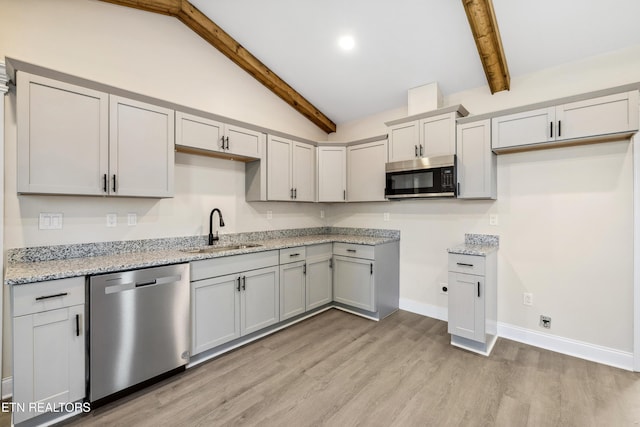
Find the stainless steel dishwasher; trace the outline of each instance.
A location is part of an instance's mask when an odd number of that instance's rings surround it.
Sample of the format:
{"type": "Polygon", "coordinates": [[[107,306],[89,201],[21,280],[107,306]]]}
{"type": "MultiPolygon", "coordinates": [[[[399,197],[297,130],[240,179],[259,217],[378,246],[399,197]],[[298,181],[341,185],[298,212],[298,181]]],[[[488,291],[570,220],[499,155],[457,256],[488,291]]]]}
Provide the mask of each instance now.
{"type": "Polygon", "coordinates": [[[189,264],[166,266],[92,276],[88,287],[89,301],[89,400],[94,402],[145,381],[184,366],[189,360],[189,339],[190,299],[189,264]]]}

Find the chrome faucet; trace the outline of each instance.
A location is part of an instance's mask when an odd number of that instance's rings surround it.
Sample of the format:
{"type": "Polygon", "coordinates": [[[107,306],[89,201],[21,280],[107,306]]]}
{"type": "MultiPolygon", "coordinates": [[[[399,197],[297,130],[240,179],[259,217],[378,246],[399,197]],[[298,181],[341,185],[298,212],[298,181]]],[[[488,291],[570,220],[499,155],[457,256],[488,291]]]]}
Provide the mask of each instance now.
{"type": "Polygon", "coordinates": [[[213,217],[215,212],[217,211],[219,215],[219,226],[222,227],[225,225],[223,219],[221,212],[218,208],[215,208],[211,211],[210,216],[208,242],[209,245],[213,245],[214,241],[218,241],[219,239],[218,232],[217,230],[215,235],[214,237],[213,230],[213,217]]]}

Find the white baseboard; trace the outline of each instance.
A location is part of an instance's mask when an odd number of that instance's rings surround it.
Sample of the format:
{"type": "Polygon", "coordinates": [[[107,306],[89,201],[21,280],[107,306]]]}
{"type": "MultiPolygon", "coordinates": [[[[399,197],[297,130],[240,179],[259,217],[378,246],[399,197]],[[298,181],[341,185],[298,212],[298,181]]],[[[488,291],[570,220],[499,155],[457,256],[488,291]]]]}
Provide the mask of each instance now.
{"type": "Polygon", "coordinates": [[[447,321],[448,317],[448,308],[431,305],[404,298],[400,298],[399,303],[399,308],[403,310],[411,312],[440,320],[447,321]]]}
{"type": "Polygon", "coordinates": [[[501,322],[498,322],[498,336],[515,341],[541,348],[599,363],[631,371],[634,369],[634,356],[632,352],[627,352],[572,339],[553,335],[531,330],[501,322]]]}
{"type": "MultiPolygon", "coordinates": [[[[504,338],[571,356],[631,371],[634,371],[634,354],[632,353],[580,341],[540,332],[501,322],[497,322],[497,335],[504,338]]],[[[436,306],[400,297],[399,305],[400,309],[440,320],[447,321],[448,317],[448,308],[436,306]]]]}
{"type": "Polygon", "coordinates": [[[3,401],[12,397],[13,389],[13,378],[11,377],[7,377],[2,379],[1,386],[1,397],[3,401]]]}

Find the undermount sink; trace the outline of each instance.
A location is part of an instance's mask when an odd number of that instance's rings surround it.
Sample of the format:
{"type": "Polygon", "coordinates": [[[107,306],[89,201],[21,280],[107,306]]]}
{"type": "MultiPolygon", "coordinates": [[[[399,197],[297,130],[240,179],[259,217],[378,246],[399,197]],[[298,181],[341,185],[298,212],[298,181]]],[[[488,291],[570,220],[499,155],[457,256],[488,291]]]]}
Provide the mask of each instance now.
{"type": "Polygon", "coordinates": [[[213,253],[225,251],[253,248],[263,246],[259,244],[233,244],[235,245],[215,246],[211,246],[196,248],[181,249],[180,251],[188,253],[195,253],[193,254],[202,253],[213,253]]]}

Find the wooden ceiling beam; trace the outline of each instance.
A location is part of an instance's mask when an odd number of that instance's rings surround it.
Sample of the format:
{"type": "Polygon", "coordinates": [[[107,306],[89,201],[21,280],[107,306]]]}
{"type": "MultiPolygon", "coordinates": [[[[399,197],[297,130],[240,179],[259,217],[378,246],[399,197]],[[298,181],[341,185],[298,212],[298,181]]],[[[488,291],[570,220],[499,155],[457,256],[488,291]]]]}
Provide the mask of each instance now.
{"type": "Polygon", "coordinates": [[[221,28],[195,7],[187,0],[101,0],[107,2],[152,12],[159,13],[175,17],[182,22],[235,63],[325,132],[330,133],[336,131],[336,124],[315,107],[305,98],[272,71],[221,28]]]}
{"type": "Polygon", "coordinates": [[[493,7],[491,0],[462,0],[463,4],[472,32],[490,89],[492,94],[501,91],[510,89],[510,76],[493,7]]]}

